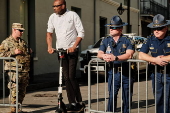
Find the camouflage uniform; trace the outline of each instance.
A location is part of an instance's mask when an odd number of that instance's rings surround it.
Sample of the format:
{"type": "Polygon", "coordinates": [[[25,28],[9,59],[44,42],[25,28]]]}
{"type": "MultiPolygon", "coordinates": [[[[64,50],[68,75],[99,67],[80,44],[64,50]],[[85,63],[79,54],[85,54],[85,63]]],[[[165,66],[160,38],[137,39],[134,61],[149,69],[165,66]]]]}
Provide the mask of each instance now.
{"type": "MultiPolygon", "coordinates": [[[[29,75],[30,65],[30,55],[29,50],[26,43],[23,39],[19,38],[19,40],[14,39],[12,36],[10,36],[1,43],[0,48],[0,57],[11,57],[15,58],[18,62],[18,91],[19,89],[18,98],[18,102],[22,104],[23,100],[25,96],[26,91],[26,87],[28,86],[29,75]],[[14,50],[17,48],[23,51],[21,52],[23,53],[15,55],[14,50]]],[[[8,88],[11,89],[11,103],[14,104],[16,103],[16,62],[11,60],[12,61],[6,60],[5,63],[5,70],[7,73],[10,79],[9,78],[8,88]]]]}

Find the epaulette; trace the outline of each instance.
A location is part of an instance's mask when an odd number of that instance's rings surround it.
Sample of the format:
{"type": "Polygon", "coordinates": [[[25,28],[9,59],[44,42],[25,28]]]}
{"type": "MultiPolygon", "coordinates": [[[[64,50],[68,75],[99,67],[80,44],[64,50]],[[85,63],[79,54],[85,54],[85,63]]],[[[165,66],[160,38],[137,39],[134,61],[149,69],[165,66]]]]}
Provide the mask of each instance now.
{"type": "Polygon", "coordinates": [[[111,37],[110,34],[109,36],[107,36],[103,39],[111,37]]]}
{"type": "Polygon", "coordinates": [[[155,35],[153,34],[150,35],[146,37],[149,38],[150,38],[155,35]]]}
{"type": "Polygon", "coordinates": [[[122,37],[124,37],[128,39],[132,39],[130,37],[126,35],[122,35],[122,37]]]}

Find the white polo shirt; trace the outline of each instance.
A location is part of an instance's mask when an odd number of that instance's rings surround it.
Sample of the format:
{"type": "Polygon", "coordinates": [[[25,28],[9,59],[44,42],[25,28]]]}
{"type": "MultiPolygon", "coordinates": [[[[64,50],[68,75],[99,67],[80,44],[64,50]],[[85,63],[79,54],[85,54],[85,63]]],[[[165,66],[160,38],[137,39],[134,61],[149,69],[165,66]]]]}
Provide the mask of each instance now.
{"type": "Polygon", "coordinates": [[[68,48],[73,46],[75,42],[77,37],[85,38],[84,37],[84,29],[81,21],[79,17],[75,12],[67,10],[63,15],[58,15],[55,13],[51,14],[50,18],[49,16],[48,25],[47,32],[53,33],[53,32],[55,28],[56,38],[56,49],[61,48],[68,49],[68,48]]]}

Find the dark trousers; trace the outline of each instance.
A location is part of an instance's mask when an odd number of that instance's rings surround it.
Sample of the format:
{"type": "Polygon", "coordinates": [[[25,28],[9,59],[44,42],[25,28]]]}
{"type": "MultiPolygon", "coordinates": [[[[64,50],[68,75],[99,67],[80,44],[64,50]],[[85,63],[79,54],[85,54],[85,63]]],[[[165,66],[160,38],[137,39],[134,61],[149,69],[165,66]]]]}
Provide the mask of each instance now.
{"type": "MultiPolygon", "coordinates": [[[[108,85],[109,95],[108,106],[107,111],[112,112],[114,111],[115,113],[117,106],[117,98],[118,92],[121,86],[121,73],[119,72],[114,73],[114,75],[112,73],[114,72],[112,70],[108,72],[108,85]],[[114,84],[113,85],[113,81],[114,79],[114,84]],[[113,97],[114,99],[114,104],[113,101],[113,97]],[[114,90],[113,92],[113,88],[114,86],[114,90]],[[113,108],[114,105],[114,110],[113,108]],[[114,78],[112,77],[114,76],[114,78]]],[[[132,88],[129,88],[129,80],[128,71],[126,75],[122,75],[122,94],[123,106],[122,104],[123,109],[123,113],[129,113],[130,108],[129,107],[129,100],[131,104],[132,101],[133,87],[133,82],[134,82],[133,78],[130,78],[131,83],[130,86],[132,88]],[[130,100],[129,97],[129,91],[130,93],[130,100]]]]}
{"type": "MultiPolygon", "coordinates": [[[[164,84],[164,74],[160,73],[157,73],[156,86],[157,84],[156,88],[157,86],[156,94],[156,98],[155,95],[155,79],[156,77],[154,73],[152,73],[151,77],[152,81],[153,93],[156,100],[156,104],[157,110],[156,108],[156,113],[164,113],[164,87],[165,89],[164,84]]],[[[165,113],[170,113],[170,78],[169,74],[166,74],[166,101],[165,99],[166,103],[166,108],[165,113]]]]}
{"type": "Polygon", "coordinates": [[[74,103],[81,102],[82,100],[82,98],[80,90],[79,85],[76,78],[76,69],[78,57],[78,51],[75,52],[66,54],[64,54],[64,58],[62,59],[63,75],[66,87],[67,95],[69,103],[74,103]]]}

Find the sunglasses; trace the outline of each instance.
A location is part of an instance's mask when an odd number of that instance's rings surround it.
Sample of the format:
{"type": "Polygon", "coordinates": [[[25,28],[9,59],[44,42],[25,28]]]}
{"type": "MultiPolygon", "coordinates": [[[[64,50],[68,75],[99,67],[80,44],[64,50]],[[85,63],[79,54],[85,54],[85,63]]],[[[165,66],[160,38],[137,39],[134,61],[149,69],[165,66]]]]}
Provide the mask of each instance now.
{"type": "Polygon", "coordinates": [[[62,6],[64,4],[59,4],[61,5],[55,5],[51,6],[54,7],[52,8],[62,6]]]}
{"type": "Polygon", "coordinates": [[[166,27],[159,27],[157,28],[153,28],[154,31],[157,30],[159,31],[165,28],[166,27]]]}
{"type": "Polygon", "coordinates": [[[17,29],[18,31],[23,32],[24,30],[17,29]]]}
{"type": "Polygon", "coordinates": [[[115,30],[116,29],[120,29],[122,27],[111,27],[109,28],[115,30]]]}

